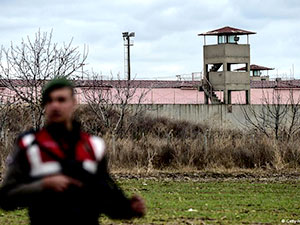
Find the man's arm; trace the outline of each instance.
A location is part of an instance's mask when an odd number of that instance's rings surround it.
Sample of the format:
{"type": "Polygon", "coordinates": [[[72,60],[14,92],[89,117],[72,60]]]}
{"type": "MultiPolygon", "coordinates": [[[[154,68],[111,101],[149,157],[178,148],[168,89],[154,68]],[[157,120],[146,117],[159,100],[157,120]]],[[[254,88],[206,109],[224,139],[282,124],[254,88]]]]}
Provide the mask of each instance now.
{"type": "Polygon", "coordinates": [[[117,185],[108,172],[107,167],[107,161],[105,157],[98,165],[98,175],[97,173],[98,178],[101,183],[105,182],[106,191],[104,192],[105,198],[105,204],[102,209],[105,214],[111,218],[116,219],[130,219],[134,217],[141,217],[145,215],[146,209],[144,201],[141,197],[135,195],[131,198],[127,198],[121,188],[117,185]]]}
{"type": "Polygon", "coordinates": [[[17,147],[13,155],[9,157],[10,159],[7,166],[7,171],[6,173],[0,189],[0,207],[6,210],[13,210],[19,207],[23,207],[28,205],[32,201],[35,194],[41,192],[42,188],[42,182],[39,180],[30,182],[29,177],[29,166],[26,158],[26,154],[25,150],[17,147]]]}

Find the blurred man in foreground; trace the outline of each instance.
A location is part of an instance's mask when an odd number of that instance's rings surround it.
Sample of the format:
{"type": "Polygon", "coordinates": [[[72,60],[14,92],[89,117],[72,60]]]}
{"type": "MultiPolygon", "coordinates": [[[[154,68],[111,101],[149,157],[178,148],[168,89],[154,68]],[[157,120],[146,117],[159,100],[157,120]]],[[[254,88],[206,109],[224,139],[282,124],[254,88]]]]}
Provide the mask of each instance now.
{"type": "Polygon", "coordinates": [[[79,225],[98,225],[99,215],[103,213],[114,219],[130,219],[136,217],[142,217],[145,213],[145,203],[138,195],[128,199],[111,178],[107,170],[107,165],[105,145],[101,138],[82,132],[78,123],[73,120],[73,115],[76,105],[72,83],[64,78],[56,78],[48,83],[43,90],[42,97],[42,103],[45,110],[46,126],[40,130],[27,132],[18,138],[16,150],[8,160],[8,169],[0,191],[0,207],[6,210],[13,210],[19,207],[28,207],[30,220],[32,225],[64,224],[79,225]]]}

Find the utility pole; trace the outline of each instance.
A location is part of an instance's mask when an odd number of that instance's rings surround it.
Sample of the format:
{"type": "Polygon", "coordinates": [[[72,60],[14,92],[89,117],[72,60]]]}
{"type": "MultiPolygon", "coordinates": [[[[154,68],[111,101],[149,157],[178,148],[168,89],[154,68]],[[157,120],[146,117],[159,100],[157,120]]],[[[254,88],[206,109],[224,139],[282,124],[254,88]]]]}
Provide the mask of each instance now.
{"type": "Polygon", "coordinates": [[[125,50],[125,66],[124,70],[126,75],[126,69],[127,71],[127,79],[129,80],[131,79],[131,75],[130,60],[130,46],[132,46],[134,45],[130,43],[130,37],[135,37],[135,33],[133,32],[124,32],[122,33],[124,42],[125,50]]]}

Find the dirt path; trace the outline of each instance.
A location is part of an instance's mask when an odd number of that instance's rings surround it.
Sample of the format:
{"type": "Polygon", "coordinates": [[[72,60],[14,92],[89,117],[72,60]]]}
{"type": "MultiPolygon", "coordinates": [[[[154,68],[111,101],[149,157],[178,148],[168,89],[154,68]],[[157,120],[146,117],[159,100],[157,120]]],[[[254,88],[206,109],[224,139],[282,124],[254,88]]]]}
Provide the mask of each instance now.
{"type": "Polygon", "coordinates": [[[232,181],[245,180],[259,182],[273,182],[300,181],[300,172],[287,172],[259,171],[245,171],[223,172],[209,172],[205,171],[191,172],[169,172],[157,171],[149,173],[145,172],[138,173],[134,172],[115,171],[111,173],[117,179],[144,179],[161,180],[184,181],[199,181],[203,182],[216,181],[226,181],[230,180],[232,181]]]}

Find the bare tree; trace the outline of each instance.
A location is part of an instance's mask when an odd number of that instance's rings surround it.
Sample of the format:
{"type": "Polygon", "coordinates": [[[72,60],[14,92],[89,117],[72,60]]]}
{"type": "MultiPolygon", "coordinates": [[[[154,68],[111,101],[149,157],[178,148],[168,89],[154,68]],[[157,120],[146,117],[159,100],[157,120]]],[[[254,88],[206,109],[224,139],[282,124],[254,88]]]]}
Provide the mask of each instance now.
{"type": "Polygon", "coordinates": [[[8,145],[9,139],[8,141],[9,125],[10,119],[9,117],[12,110],[12,107],[13,101],[11,101],[10,97],[5,95],[2,93],[0,93],[0,170],[1,172],[4,168],[5,164],[5,160],[7,156],[10,149],[9,149],[8,145]]]}
{"type": "Polygon", "coordinates": [[[287,121],[289,124],[288,131],[287,129],[288,140],[293,137],[300,131],[300,96],[295,94],[294,89],[290,89],[289,93],[290,97],[289,96],[290,102],[289,102],[290,104],[288,114],[288,116],[289,120],[287,121]]]}
{"type": "Polygon", "coordinates": [[[88,79],[87,87],[83,89],[83,95],[88,106],[92,111],[96,117],[96,119],[112,132],[113,136],[118,136],[121,129],[123,130],[122,134],[126,134],[132,123],[127,121],[127,125],[125,131],[123,128],[125,120],[125,115],[130,115],[131,117],[135,117],[143,112],[143,108],[141,104],[145,99],[145,97],[150,89],[146,89],[139,93],[136,92],[139,87],[138,82],[133,80],[121,80],[118,74],[117,80],[103,80],[98,74],[94,73],[92,76],[92,79],[88,79]]]}
{"type": "Polygon", "coordinates": [[[259,131],[268,137],[275,137],[277,140],[281,138],[288,138],[285,140],[288,140],[298,132],[300,131],[300,97],[295,96],[294,90],[289,88],[289,96],[285,99],[281,92],[275,88],[271,94],[263,89],[261,105],[250,105],[246,107],[241,104],[241,109],[243,114],[246,121],[246,126],[252,129],[259,131]]]}
{"type": "Polygon", "coordinates": [[[30,109],[32,118],[32,124],[34,128],[39,128],[42,123],[42,119],[43,111],[41,105],[41,90],[44,83],[48,80],[58,76],[64,76],[70,78],[75,78],[83,72],[82,69],[87,58],[87,52],[85,48],[83,54],[80,53],[78,47],[72,47],[72,40],[68,43],[60,47],[55,43],[52,42],[52,30],[49,34],[38,31],[33,40],[28,37],[25,39],[18,45],[13,44],[8,48],[1,47],[0,54],[0,85],[10,90],[18,101],[27,104],[30,109]]]}
{"type": "Polygon", "coordinates": [[[9,114],[11,102],[6,100],[5,96],[0,95],[0,141],[2,142],[5,137],[4,133],[7,121],[7,118],[9,114]]]}
{"type": "Polygon", "coordinates": [[[145,97],[150,89],[149,88],[145,89],[139,93],[137,91],[139,87],[138,82],[133,80],[121,80],[119,76],[117,80],[104,80],[97,74],[93,74],[93,78],[88,80],[87,87],[82,91],[88,108],[92,111],[95,116],[95,120],[98,124],[102,124],[110,134],[112,139],[112,145],[113,155],[115,155],[115,144],[117,139],[127,133],[133,124],[133,120],[142,115],[145,110],[141,103],[144,101],[145,97]]]}

